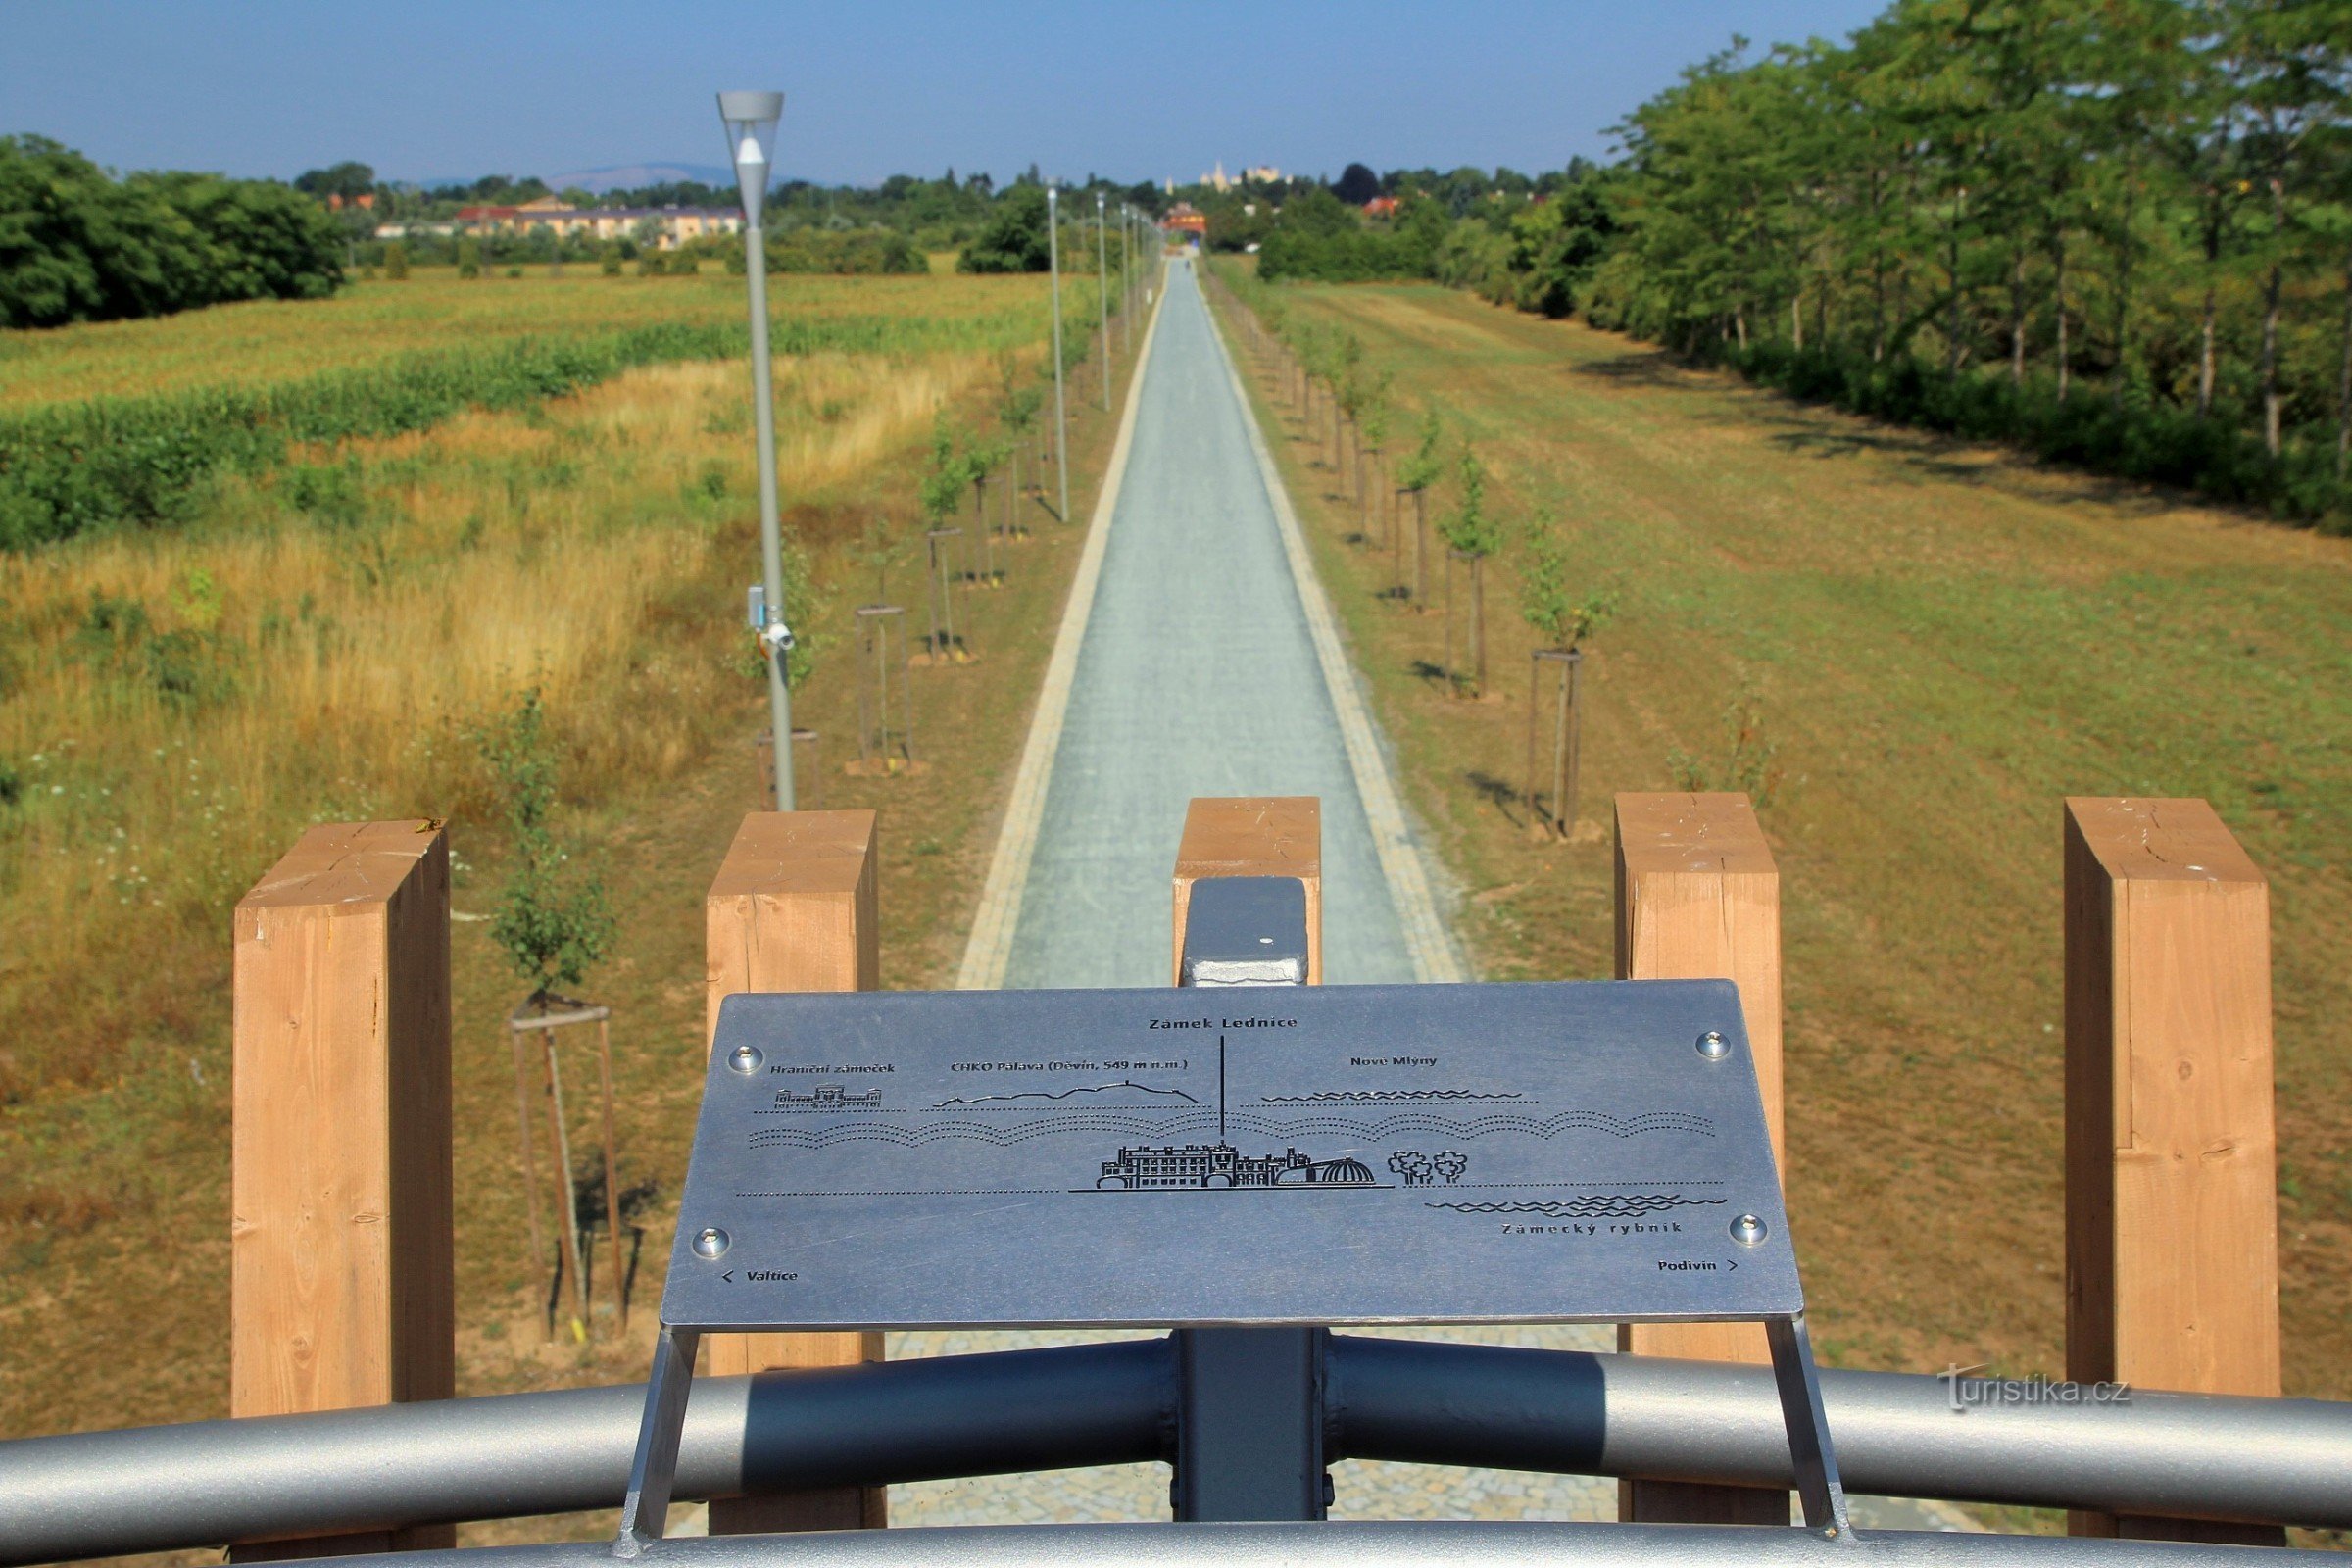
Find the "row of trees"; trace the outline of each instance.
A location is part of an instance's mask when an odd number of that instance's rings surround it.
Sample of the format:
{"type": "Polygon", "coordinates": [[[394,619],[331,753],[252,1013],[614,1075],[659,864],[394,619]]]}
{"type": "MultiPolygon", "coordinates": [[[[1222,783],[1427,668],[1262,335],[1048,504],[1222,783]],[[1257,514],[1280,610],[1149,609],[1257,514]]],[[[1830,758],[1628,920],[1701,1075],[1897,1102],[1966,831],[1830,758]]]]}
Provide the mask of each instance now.
{"type": "MultiPolygon", "coordinates": [[[[1034,165],[1002,187],[985,172],[959,176],[952,167],[936,179],[899,173],[871,187],[832,186],[793,178],[772,184],[765,206],[765,223],[779,235],[886,231],[906,237],[916,251],[962,248],[999,220],[1008,199],[1023,203],[1043,193],[1043,176],[1034,165]]],[[[368,164],[346,162],[301,173],[293,185],[322,203],[341,201],[338,216],[356,242],[368,242],[376,223],[387,220],[447,220],[467,206],[515,206],[550,196],[580,209],[733,208],[739,199],[735,186],[680,179],[594,192],[575,186],[554,188],[542,177],[500,174],[428,186],[379,180],[368,164]],[[367,210],[356,205],[363,195],[370,200],[367,210]]],[[[1112,199],[1158,210],[1164,197],[1152,184],[1122,185],[1090,173],[1077,191],[1089,195],[1100,188],[1112,199]]]]}
{"type": "Polygon", "coordinates": [[[24,327],[155,316],[236,299],[323,297],[341,285],[344,241],[336,226],[314,201],[282,184],[181,172],[138,173],[117,180],[86,158],[43,137],[0,136],[0,327],[24,327]]]}
{"type": "Polygon", "coordinates": [[[1544,839],[1573,830],[1581,720],[1579,673],[1589,641],[1615,612],[1614,583],[1575,580],[1557,522],[1536,511],[1512,511],[1490,494],[1490,469],[1469,439],[1452,437],[1436,409],[1423,409],[1413,439],[1392,466],[1385,452],[1396,423],[1393,368],[1378,364],[1354,331],[1287,309],[1277,290],[1221,265],[1206,274],[1213,291],[1226,295],[1257,366],[1271,373],[1276,393],[1298,414],[1300,436],[1341,482],[1340,500],[1353,502],[1358,526],[1346,540],[1390,556],[1392,585],[1382,596],[1400,609],[1445,616],[1444,653],[1432,671],[1448,696],[1480,700],[1492,694],[1487,606],[1490,564],[1506,556],[1516,582],[1519,613],[1535,635],[1526,717],[1527,764],[1522,791],[1531,830],[1544,839]],[[1539,690],[1549,678],[1553,694],[1548,778],[1539,764],[1539,690]]]}
{"type": "Polygon", "coordinates": [[[1429,276],[1523,309],[1590,318],[1731,364],[1792,392],[1973,437],[2012,439],[2051,457],[2313,518],[2352,514],[2352,36],[2339,0],[1899,0],[1845,43],[1783,47],[1755,59],[1741,43],[1695,66],[1618,126],[1624,159],[1581,177],[1465,206],[1405,178],[1399,212],[1377,220],[1310,200],[1293,201],[1260,255],[1266,277],[1429,276]]]}
{"type": "Polygon", "coordinates": [[[2089,381],[2115,410],[2172,410],[2255,435],[2268,458],[2283,459],[2295,431],[2329,449],[2339,478],[2352,429],[2352,37],[2340,0],[2116,0],[2094,7],[2050,0],[1902,0],[1844,45],[1781,49],[1753,62],[1738,49],[1701,63],[1621,126],[1627,154],[1616,203],[1624,239],[1592,275],[1592,314],[1689,348],[1711,340],[1743,357],[1769,338],[1780,351],[1760,364],[1786,376],[1790,355],[1883,365],[1913,360],[1953,382],[1978,369],[2011,390],[1988,403],[2023,430],[2089,381]]]}

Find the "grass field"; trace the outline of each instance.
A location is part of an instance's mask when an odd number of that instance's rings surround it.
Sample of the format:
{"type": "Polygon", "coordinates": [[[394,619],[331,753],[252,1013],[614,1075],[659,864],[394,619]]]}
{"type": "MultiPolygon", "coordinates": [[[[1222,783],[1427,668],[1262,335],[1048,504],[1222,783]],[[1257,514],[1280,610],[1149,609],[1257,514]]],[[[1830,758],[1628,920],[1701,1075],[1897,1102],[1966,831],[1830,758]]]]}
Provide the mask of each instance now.
{"type": "MultiPolygon", "coordinates": [[[[693,276],[605,278],[591,266],[572,266],[558,279],[536,267],[525,278],[458,279],[451,269],[419,270],[404,282],[361,281],[332,302],[266,301],[226,305],[171,318],[76,325],[50,331],[0,333],[0,411],[104,396],[132,396],[226,383],[253,389],[323,370],[359,368],[416,352],[476,347],[532,336],[582,335],[665,323],[735,325],[744,318],[744,282],[713,266],[693,276]]],[[[952,277],[794,276],[774,279],[771,302],[779,317],[886,316],[950,321],[980,318],[1003,311],[1008,294],[1000,280],[952,277]]]]}
{"type": "Polygon", "coordinates": [[[1799,407],[1612,335],[1503,311],[1436,287],[1286,288],[1288,308],[1349,326],[1414,412],[1435,407],[1492,466],[1491,502],[1557,521],[1580,587],[1614,580],[1623,608],[1591,647],[1581,826],[1569,844],[1531,844],[1519,808],[1530,647],[1507,559],[1489,589],[1494,688],[1486,702],[1453,699],[1441,679],[1443,621],[1390,597],[1390,563],[1264,376],[1252,391],[1282,456],[1417,808],[1461,887],[1464,929],[1487,978],[1605,976],[1611,969],[1611,794],[1692,786],[1752,789],[1784,872],[1791,1200],[1806,1257],[1818,1343],[1840,1365],[1918,1370],[1987,1361],[2010,1373],[2062,1371],[2060,796],[2105,792],[2207,797],[2274,880],[2285,1382],[2289,1393],[2352,1397],[2352,1058],[2342,1049],[2352,905],[2352,546],[1799,407]]]}
{"type": "MultiPolygon", "coordinates": [[[[225,1399],[228,908],[309,821],[432,814],[451,817],[455,858],[461,1385],[467,1393],[641,1374],[641,1346],[543,1344],[513,1148],[513,1076],[497,1022],[521,995],[481,921],[500,890],[503,851],[471,731],[532,684],[545,692],[563,761],[564,822],[609,885],[621,936],[585,989],[615,1005],[624,1185],[643,1186],[641,1303],[653,1298],[701,1073],[703,891],[742,813],[761,804],[753,739],[765,724],[764,691],[741,626],[742,588],[758,571],[747,366],[741,360],[647,366],[543,406],[459,418],[217,486],[190,526],[166,534],[112,534],[0,559],[0,757],[19,784],[0,813],[0,1330],[46,1351],[0,1361],[0,1432],[15,1434],[219,1414],[225,1399]],[[292,476],[328,469],[352,475],[348,505],[306,511],[292,476]],[[121,1280],[135,1273],[144,1304],[127,1323],[121,1280]]],[[[776,307],[969,321],[969,346],[923,354],[806,356],[777,364],[776,395],[787,531],[810,564],[814,663],[794,714],[823,738],[802,772],[803,804],[883,807],[885,983],[937,985],[987,855],[986,835],[1081,534],[1033,508],[1002,590],[972,594],[965,617],[982,660],[914,674],[924,774],[885,780],[844,776],[857,743],[848,612],[877,590],[859,539],[877,517],[901,549],[886,588],[921,612],[915,477],[937,415],[985,425],[1007,363],[1024,375],[1044,361],[1046,291],[1039,279],[948,277],[789,281],[776,307]]],[[[318,369],[342,322],[386,354],[456,340],[458,334],[409,284],[367,287],[325,306],[256,308],[269,328],[221,366],[318,369]]],[[[564,278],[464,285],[512,307],[466,331],[605,330],[651,299],[711,311],[741,298],[739,280],[564,278]]],[[[148,323],[166,367],[202,361],[167,328],[219,349],[236,309],[148,323]]],[[[1082,414],[1073,432],[1073,501],[1092,493],[1109,420],[1082,414]]]]}

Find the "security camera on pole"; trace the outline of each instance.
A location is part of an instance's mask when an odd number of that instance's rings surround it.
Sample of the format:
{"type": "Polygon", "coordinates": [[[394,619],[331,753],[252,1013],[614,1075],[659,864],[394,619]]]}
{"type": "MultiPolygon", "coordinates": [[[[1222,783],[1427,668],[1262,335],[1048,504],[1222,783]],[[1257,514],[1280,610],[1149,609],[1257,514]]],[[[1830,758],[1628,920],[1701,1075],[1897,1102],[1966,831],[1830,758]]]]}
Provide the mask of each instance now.
{"type": "Polygon", "coordinates": [[[745,230],[763,577],[752,598],[749,615],[765,657],[768,677],[775,809],[785,811],[796,809],[787,660],[795,638],[786,624],[776,468],[762,216],[776,131],[784,100],[781,92],[722,91],[717,95],[746,219],[745,230]]]}
{"type": "Polygon", "coordinates": [[[1055,448],[1060,507],[1058,515],[1065,523],[1070,517],[1067,479],[1067,429],[1063,375],[1062,316],[1058,265],[1058,187],[1049,183],[1047,190],[1049,208],[1050,267],[1052,277],[1053,349],[1054,357],[1056,420],[1055,448]]]}

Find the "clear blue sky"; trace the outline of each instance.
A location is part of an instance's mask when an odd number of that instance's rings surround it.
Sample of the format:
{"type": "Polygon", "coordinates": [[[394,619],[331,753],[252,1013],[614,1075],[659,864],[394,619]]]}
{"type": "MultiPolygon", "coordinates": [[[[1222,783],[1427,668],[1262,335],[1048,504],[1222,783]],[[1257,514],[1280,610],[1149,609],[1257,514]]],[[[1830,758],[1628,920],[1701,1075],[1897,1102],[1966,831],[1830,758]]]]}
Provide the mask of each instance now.
{"type": "Polygon", "coordinates": [[[514,3],[469,0],[0,0],[0,132],[45,133],[117,168],[194,168],[280,177],[351,157],[393,178],[546,172],[657,161],[724,163],[711,93],[718,86],[781,86],[789,96],[779,172],[828,182],[871,183],[893,172],[988,170],[1003,179],[1036,161],[1049,174],[1190,179],[1218,160],[1335,174],[1350,160],[1380,168],[1503,164],[1529,172],[1607,153],[1606,126],[1737,31],[1763,43],[1849,33],[1884,0],[1568,0],[1405,5],[1390,0],[1183,4],[787,3],[514,3]]]}

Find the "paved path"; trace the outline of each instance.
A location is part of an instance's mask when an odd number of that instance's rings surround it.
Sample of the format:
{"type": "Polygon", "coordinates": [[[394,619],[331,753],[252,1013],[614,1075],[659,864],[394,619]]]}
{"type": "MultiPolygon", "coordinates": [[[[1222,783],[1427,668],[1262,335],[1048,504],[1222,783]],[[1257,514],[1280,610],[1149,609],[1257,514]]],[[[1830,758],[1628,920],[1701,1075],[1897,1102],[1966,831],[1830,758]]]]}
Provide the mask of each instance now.
{"type": "MultiPolygon", "coordinates": [[[[1296,522],[1188,265],[1175,264],[1080,569],[961,974],[964,987],[1164,986],[1170,948],[1170,875],[1187,801],[1199,795],[1316,795],[1322,802],[1327,973],[1336,984],[1456,980],[1461,974],[1296,522]]],[[[1614,1519],[1613,1481],[1350,1461],[1335,1466],[1336,1519],[1614,1519]]],[[[892,1487],[891,1519],[905,1525],[1165,1519],[1169,1471],[1156,1464],[892,1487]]],[[[891,1334],[892,1359],[1135,1335],[1063,1333],[891,1334]]],[[[1610,1348],[1608,1329],[1552,1327],[1397,1331],[1420,1337],[1552,1348],[1610,1348]]]]}

